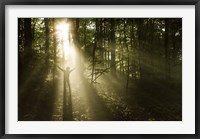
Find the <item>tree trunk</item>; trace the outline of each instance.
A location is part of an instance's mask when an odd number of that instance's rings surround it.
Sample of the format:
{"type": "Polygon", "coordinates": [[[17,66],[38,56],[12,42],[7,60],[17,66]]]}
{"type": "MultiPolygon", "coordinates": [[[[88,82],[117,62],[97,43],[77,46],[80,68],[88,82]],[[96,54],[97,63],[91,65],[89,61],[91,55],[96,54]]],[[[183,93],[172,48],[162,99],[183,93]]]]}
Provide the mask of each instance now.
{"type": "Polygon", "coordinates": [[[168,42],[169,38],[169,19],[165,19],[165,40],[164,44],[165,50],[165,76],[167,80],[170,78],[170,69],[169,54],[169,40],[168,42]]]}
{"type": "Polygon", "coordinates": [[[18,83],[20,88],[21,86],[21,78],[22,80],[21,76],[22,78],[22,72],[23,74],[22,69],[23,69],[22,66],[22,59],[20,51],[20,48],[22,48],[22,36],[23,36],[21,27],[22,25],[22,19],[20,18],[18,18],[18,42],[19,40],[18,45],[18,70],[19,76],[18,83]]]}
{"type": "Polygon", "coordinates": [[[57,51],[56,53],[57,47],[56,35],[55,24],[55,19],[53,19],[53,48],[54,52],[53,50],[53,55],[54,59],[53,57],[54,61],[53,72],[53,85],[55,85],[55,80],[56,66],[55,64],[57,64],[57,56],[56,58],[57,53],[56,55],[57,51]]]}
{"type": "Polygon", "coordinates": [[[115,50],[116,46],[115,41],[115,19],[111,18],[110,21],[111,28],[110,29],[110,34],[111,48],[111,62],[110,67],[111,65],[111,71],[112,75],[114,75],[115,77],[116,73],[115,58],[115,50]]]}
{"type": "Polygon", "coordinates": [[[86,37],[87,31],[86,33],[87,26],[86,19],[84,22],[84,28],[83,33],[84,31],[83,35],[84,33],[84,40],[83,38],[84,47],[86,47],[86,41],[87,37],[86,39],[87,35],[86,37]]]}
{"type": "Polygon", "coordinates": [[[31,18],[25,18],[24,21],[24,43],[25,59],[25,63],[26,67],[29,67],[30,66],[29,63],[32,58],[33,55],[32,50],[32,41],[33,39],[31,29],[31,18]]]}
{"type": "Polygon", "coordinates": [[[45,52],[46,56],[45,59],[45,63],[47,67],[48,70],[49,64],[49,19],[47,18],[44,19],[45,23],[45,52]]]}
{"type": "Polygon", "coordinates": [[[123,61],[122,63],[122,56],[123,58],[122,53],[122,45],[121,34],[120,32],[119,39],[119,48],[120,50],[119,54],[120,68],[120,75],[122,72],[122,67],[123,69],[122,65],[123,61]]]}
{"type": "Polygon", "coordinates": [[[137,57],[139,65],[140,78],[144,77],[143,76],[143,63],[141,62],[143,58],[142,55],[142,29],[143,19],[139,19],[135,20],[137,21],[137,29],[138,43],[138,59],[137,57]]]}
{"type": "Polygon", "coordinates": [[[135,76],[136,72],[136,68],[134,67],[136,67],[135,60],[135,49],[134,45],[135,47],[134,43],[135,39],[134,32],[134,21],[136,20],[132,19],[131,21],[130,34],[131,39],[129,40],[131,41],[130,44],[131,42],[132,55],[130,62],[131,60],[132,70],[131,72],[133,76],[131,77],[135,79],[136,77],[135,76]]]}
{"type": "Polygon", "coordinates": [[[96,21],[95,25],[96,23],[96,28],[95,39],[95,43],[93,48],[92,57],[92,74],[91,83],[93,83],[95,78],[94,76],[96,75],[94,75],[95,71],[95,62],[96,64],[95,60],[95,56],[96,48],[98,44],[97,39],[98,41],[98,19],[96,19],[95,23],[96,21]]]}
{"type": "Polygon", "coordinates": [[[99,32],[99,42],[100,54],[101,66],[102,68],[104,64],[103,53],[104,55],[103,41],[103,23],[101,18],[100,21],[99,29],[100,27],[99,32]]]}
{"type": "Polygon", "coordinates": [[[128,89],[129,83],[129,77],[130,71],[128,70],[130,70],[129,66],[130,68],[129,59],[129,49],[127,43],[126,30],[126,22],[127,22],[125,18],[124,21],[124,43],[127,50],[127,78],[126,85],[126,89],[128,89]]]}

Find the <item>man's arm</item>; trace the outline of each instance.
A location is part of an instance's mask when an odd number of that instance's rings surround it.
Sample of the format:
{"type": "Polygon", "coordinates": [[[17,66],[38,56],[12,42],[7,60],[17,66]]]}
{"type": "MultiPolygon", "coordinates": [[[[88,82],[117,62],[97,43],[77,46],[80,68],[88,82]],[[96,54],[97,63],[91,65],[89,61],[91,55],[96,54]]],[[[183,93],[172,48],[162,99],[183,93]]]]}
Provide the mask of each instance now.
{"type": "Polygon", "coordinates": [[[74,68],[71,70],[70,71],[69,73],[70,73],[76,68],[74,68]]]}

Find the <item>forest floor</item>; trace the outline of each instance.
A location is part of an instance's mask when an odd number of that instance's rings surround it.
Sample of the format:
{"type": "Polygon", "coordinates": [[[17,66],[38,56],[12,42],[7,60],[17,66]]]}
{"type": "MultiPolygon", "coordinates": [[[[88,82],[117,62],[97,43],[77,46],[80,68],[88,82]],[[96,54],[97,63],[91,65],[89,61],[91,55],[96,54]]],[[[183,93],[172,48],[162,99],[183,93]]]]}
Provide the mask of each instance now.
{"type": "MultiPolygon", "coordinates": [[[[75,70],[70,76],[72,98],[72,110],[73,120],[78,121],[125,121],[123,120],[142,121],[157,120],[166,121],[170,120],[174,121],[182,119],[182,104],[181,85],[177,91],[177,86],[174,87],[169,85],[162,81],[157,81],[147,80],[140,82],[131,82],[127,91],[125,88],[125,82],[119,78],[113,77],[108,74],[105,74],[98,79],[96,83],[91,84],[89,80],[75,70]]],[[[63,84],[58,82],[57,92],[57,96],[55,100],[54,107],[56,110],[53,115],[53,120],[62,120],[62,92],[63,84]]],[[[59,78],[62,82],[62,73],[59,78]]]]}
{"type": "MultiPolygon", "coordinates": [[[[85,78],[84,75],[79,73],[78,70],[74,70],[70,75],[72,107],[72,112],[73,120],[78,121],[155,121],[178,121],[182,120],[182,94],[181,85],[172,86],[161,80],[156,80],[148,79],[137,81],[131,81],[128,90],[125,89],[125,80],[122,80],[123,78],[112,77],[111,75],[107,74],[102,75],[97,81],[96,83],[91,84],[89,79],[85,78]]],[[[20,106],[19,120],[36,121],[63,121],[63,75],[61,71],[58,71],[55,77],[55,83],[53,88],[52,73],[46,74],[46,76],[42,76],[40,80],[35,81],[31,88],[25,90],[29,92],[29,95],[24,95],[20,98],[22,102],[20,106]]]]}

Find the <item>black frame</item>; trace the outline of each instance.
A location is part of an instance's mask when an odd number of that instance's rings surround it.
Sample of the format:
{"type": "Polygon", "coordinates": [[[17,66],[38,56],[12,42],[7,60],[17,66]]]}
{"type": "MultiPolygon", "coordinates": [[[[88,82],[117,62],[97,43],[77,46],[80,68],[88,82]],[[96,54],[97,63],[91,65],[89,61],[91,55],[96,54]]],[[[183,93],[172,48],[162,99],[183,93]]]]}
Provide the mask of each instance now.
{"type": "Polygon", "coordinates": [[[131,139],[135,138],[139,139],[148,138],[162,138],[191,139],[195,139],[200,138],[200,123],[199,119],[200,115],[200,88],[199,86],[200,76],[199,72],[200,68],[200,38],[200,0],[0,0],[0,14],[1,12],[0,19],[0,68],[1,66],[0,75],[0,138],[4,139],[17,138],[15,139],[28,138],[54,139],[61,138],[72,138],[76,139],[83,138],[100,138],[104,139],[111,138],[131,138],[131,139]],[[87,134],[83,135],[79,134],[78,135],[66,134],[53,135],[49,134],[39,134],[35,135],[31,134],[5,134],[5,6],[7,5],[195,5],[195,134],[143,134],[145,135],[137,134],[127,134],[129,135],[121,134],[105,134],[101,135],[97,134],[87,134]]]}

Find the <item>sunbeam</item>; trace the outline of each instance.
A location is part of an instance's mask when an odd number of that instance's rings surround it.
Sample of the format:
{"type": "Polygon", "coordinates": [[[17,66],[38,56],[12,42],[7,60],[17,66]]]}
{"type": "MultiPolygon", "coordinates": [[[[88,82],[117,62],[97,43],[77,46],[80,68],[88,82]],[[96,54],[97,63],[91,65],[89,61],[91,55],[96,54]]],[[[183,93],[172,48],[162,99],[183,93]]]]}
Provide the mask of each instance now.
{"type": "Polygon", "coordinates": [[[58,45],[60,46],[59,49],[61,56],[65,55],[64,56],[65,60],[65,64],[69,64],[74,66],[75,64],[76,55],[74,47],[72,44],[71,39],[72,41],[71,37],[70,28],[70,24],[69,24],[65,22],[61,22],[56,25],[57,35],[57,36],[59,40],[58,45]]]}

